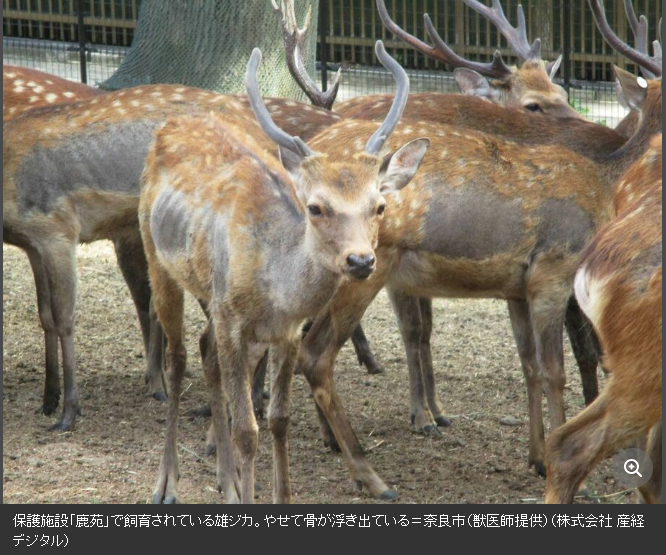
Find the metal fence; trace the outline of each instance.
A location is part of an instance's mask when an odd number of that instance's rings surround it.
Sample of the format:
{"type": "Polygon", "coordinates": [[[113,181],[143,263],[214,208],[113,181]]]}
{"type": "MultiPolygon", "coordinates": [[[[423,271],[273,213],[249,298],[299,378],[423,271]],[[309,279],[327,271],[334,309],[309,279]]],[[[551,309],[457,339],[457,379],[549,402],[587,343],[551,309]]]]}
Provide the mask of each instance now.
{"type": "MultiPolygon", "coordinates": [[[[119,65],[131,44],[141,0],[3,0],[3,62],[35,68],[94,85],[108,78],[119,65]]],[[[319,81],[330,81],[324,67],[332,71],[341,63],[348,67],[338,98],[343,100],[360,95],[393,91],[393,80],[377,66],[371,49],[378,38],[384,39],[390,52],[408,69],[412,80],[412,90],[452,92],[457,90],[447,67],[414,51],[385,30],[377,14],[374,0],[320,0],[319,81]]],[[[542,37],[544,57],[553,58],[562,53],[564,57],[561,82],[569,89],[572,104],[592,119],[614,126],[626,112],[617,104],[612,84],[612,63],[636,72],[634,67],[607,46],[596,27],[586,0],[522,0],[531,37],[542,37]]],[[[459,0],[385,0],[394,20],[410,33],[428,42],[423,23],[423,13],[429,13],[441,35],[460,55],[473,59],[487,60],[498,46],[509,61],[514,60],[505,42],[490,23],[469,9],[459,0]]],[[[621,0],[605,0],[610,23],[621,37],[630,40],[631,36],[621,0]]],[[[650,37],[655,39],[662,8],[659,0],[634,0],[637,12],[646,14],[650,23],[650,37]]],[[[502,0],[506,13],[513,19],[519,0],[502,0]]]]}

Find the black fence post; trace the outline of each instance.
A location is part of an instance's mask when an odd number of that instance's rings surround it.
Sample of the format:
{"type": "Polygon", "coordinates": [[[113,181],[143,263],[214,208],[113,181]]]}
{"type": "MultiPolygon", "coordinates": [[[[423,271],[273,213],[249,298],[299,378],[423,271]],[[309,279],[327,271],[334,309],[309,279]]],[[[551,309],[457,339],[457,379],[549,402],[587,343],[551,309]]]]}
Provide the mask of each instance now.
{"type": "Polygon", "coordinates": [[[320,0],[319,7],[320,45],[320,55],[321,71],[322,91],[326,92],[327,90],[327,43],[328,13],[328,0],[320,0]]]}
{"type": "Polygon", "coordinates": [[[571,21],[571,11],[570,0],[563,0],[563,55],[564,77],[564,87],[568,94],[570,90],[571,84],[571,35],[570,31],[571,21]]]}
{"type": "Polygon", "coordinates": [[[87,70],[86,47],[86,37],[84,19],[84,0],[77,0],[77,10],[78,32],[79,45],[80,69],[81,82],[87,85],[87,70]]]}

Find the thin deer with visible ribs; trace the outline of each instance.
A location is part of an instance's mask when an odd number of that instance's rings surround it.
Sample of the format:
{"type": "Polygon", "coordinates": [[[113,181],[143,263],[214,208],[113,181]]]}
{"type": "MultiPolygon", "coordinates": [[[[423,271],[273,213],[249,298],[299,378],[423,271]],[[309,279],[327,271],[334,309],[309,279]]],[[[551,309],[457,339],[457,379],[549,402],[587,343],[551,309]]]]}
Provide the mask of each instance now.
{"type": "MultiPolygon", "coordinates": [[[[382,196],[405,186],[417,170],[429,144],[426,138],[411,141],[383,160],[378,154],[398,123],[408,93],[408,76],[377,42],[377,56],[394,75],[398,84],[395,103],[387,118],[363,148],[344,158],[314,151],[299,138],[288,135],[273,122],[259,94],[256,73],[262,55],[257,48],[250,58],[246,80],[248,96],[259,124],[269,138],[277,144],[284,169],[263,142],[254,139],[216,115],[170,119],[158,133],[145,168],[139,213],[157,312],[167,338],[166,358],[170,389],[166,442],[152,501],[175,503],[178,469],[176,437],[180,391],[185,365],[185,350],[183,342],[183,294],[186,289],[208,306],[224,387],[232,414],[232,442],[241,479],[238,491],[232,457],[221,465],[220,485],[229,501],[254,502],[254,463],[258,431],[250,397],[250,377],[270,344],[273,361],[268,421],[273,436],[274,502],[290,502],[287,441],[290,385],[300,341],[300,327],[305,319],[320,313],[343,282],[367,280],[377,265],[374,252],[385,204],[382,196]]],[[[228,435],[226,411],[222,410],[220,381],[208,380],[219,457],[231,451],[223,442],[228,435]]],[[[393,494],[384,486],[383,495],[393,494]]]]}

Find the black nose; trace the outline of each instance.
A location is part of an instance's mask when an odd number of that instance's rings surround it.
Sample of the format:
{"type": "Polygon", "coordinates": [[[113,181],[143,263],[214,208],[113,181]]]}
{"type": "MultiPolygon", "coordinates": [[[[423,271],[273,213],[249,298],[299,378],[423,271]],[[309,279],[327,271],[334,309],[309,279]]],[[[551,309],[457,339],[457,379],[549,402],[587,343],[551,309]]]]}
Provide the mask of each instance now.
{"type": "Polygon", "coordinates": [[[362,279],[367,278],[373,271],[375,263],[375,258],[373,254],[360,255],[352,254],[347,257],[347,261],[350,273],[355,277],[362,279]]]}

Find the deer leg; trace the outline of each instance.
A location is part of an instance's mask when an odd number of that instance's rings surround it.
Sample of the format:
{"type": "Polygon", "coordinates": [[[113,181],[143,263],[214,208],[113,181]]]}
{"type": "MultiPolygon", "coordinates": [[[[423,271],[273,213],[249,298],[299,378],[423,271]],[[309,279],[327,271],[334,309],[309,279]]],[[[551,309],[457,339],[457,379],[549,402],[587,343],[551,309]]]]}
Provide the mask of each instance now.
{"type": "Polygon", "coordinates": [[[443,415],[443,409],[437,395],[432,358],[431,344],[430,343],[433,325],[432,299],[426,298],[419,298],[419,304],[422,326],[420,349],[424,385],[429,408],[438,426],[443,427],[447,427],[451,425],[450,420],[443,415]]]}
{"type": "Polygon", "coordinates": [[[363,329],[360,323],[354,330],[351,337],[352,341],[359,364],[366,367],[368,373],[372,375],[383,373],[384,369],[379,363],[373,353],[363,329]]]}
{"type": "Polygon", "coordinates": [[[652,420],[653,415],[661,415],[661,388],[655,390],[659,395],[650,395],[652,384],[627,380],[619,381],[613,374],[604,389],[593,403],[578,415],[562,426],[552,432],[547,443],[547,477],[545,503],[571,503],[579,486],[592,469],[602,460],[645,435],[650,428],[660,422],[652,420]]]}
{"type": "Polygon", "coordinates": [[[530,300],[530,312],[532,320],[538,362],[545,380],[546,399],[548,403],[550,426],[550,432],[566,422],[564,404],[564,389],[566,382],[566,376],[564,366],[563,339],[563,328],[567,299],[550,298],[538,296],[530,300]]]}
{"type": "Polygon", "coordinates": [[[151,308],[151,290],[148,275],[147,263],[140,235],[117,238],[114,243],[118,264],[125,281],[128,287],[136,309],[142,333],[147,363],[146,380],[151,396],[159,401],[166,401],[163,373],[163,336],[160,325],[151,308]]]}
{"type": "Polygon", "coordinates": [[[421,357],[422,322],[419,302],[418,298],[404,294],[389,287],[387,291],[397,318],[406,352],[409,371],[410,399],[410,415],[412,425],[417,432],[435,436],[442,436],[427,404],[421,357]]]}
{"type": "Polygon", "coordinates": [[[598,395],[598,389],[597,368],[599,360],[599,353],[595,345],[595,333],[590,322],[581,311],[575,297],[571,297],[568,304],[565,321],[566,330],[570,340],[571,346],[579,368],[583,390],[585,404],[589,405],[598,395]]]}
{"type": "Polygon", "coordinates": [[[37,249],[30,248],[26,250],[31,266],[35,282],[40,322],[44,332],[45,352],[45,381],[42,411],[46,416],[54,413],[58,406],[61,392],[60,387],[58,354],[59,356],[58,337],[52,311],[52,303],[48,280],[41,255],[37,249]]]}
{"type": "Polygon", "coordinates": [[[76,296],[75,242],[53,240],[50,250],[44,254],[43,260],[48,282],[51,301],[51,310],[56,332],[60,341],[62,357],[64,392],[63,414],[56,424],[50,428],[55,431],[70,431],[74,429],[76,418],[80,411],[78,390],[76,384],[76,369],[74,345],[75,302],[76,296]]]}
{"type": "Polygon", "coordinates": [[[312,328],[304,340],[301,349],[300,366],[311,388],[315,401],[329,425],[344,457],[353,479],[359,488],[365,487],[374,497],[384,499],[397,499],[397,493],[389,489],[372,468],[365,457],[363,450],[353,430],[337,393],[333,379],[333,372],[336,355],[350,335],[360,318],[349,318],[343,329],[335,330],[329,313],[318,316],[312,328]]]}
{"type": "Polygon", "coordinates": [[[239,502],[239,495],[240,485],[234,461],[228,417],[221,385],[221,373],[219,368],[217,351],[212,324],[209,322],[200,339],[200,348],[204,373],[208,390],[212,421],[208,436],[212,438],[217,456],[217,475],[218,491],[223,492],[228,503],[234,504],[239,502]]]}
{"type": "Polygon", "coordinates": [[[268,366],[269,349],[264,354],[258,365],[254,374],[252,389],[252,397],[253,405],[256,417],[260,419],[264,419],[264,389],[266,374],[268,366]]]}
{"type": "Polygon", "coordinates": [[[246,346],[238,344],[238,340],[233,339],[241,334],[232,330],[223,308],[218,308],[213,312],[216,340],[218,347],[218,362],[222,371],[224,389],[227,393],[231,410],[232,432],[231,436],[234,450],[234,454],[238,456],[237,463],[240,470],[240,501],[244,504],[250,504],[254,502],[254,463],[258,442],[258,428],[252,405],[250,377],[253,373],[263,352],[254,361],[248,356],[246,346]]]}
{"type": "Polygon", "coordinates": [[[288,434],[290,418],[289,410],[290,402],[291,383],[298,352],[298,340],[271,347],[271,351],[273,360],[272,367],[270,403],[268,413],[268,422],[273,438],[273,462],[274,466],[273,499],[274,503],[282,504],[291,503],[291,491],[289,474],[288,434]]]}
{"type": "Polygon", "coordinates": [[[530,426],[529,460],[529,467],[534,466],[536,471],[539,475],[545,476],[544,451],[544,431],[542,409],[542,377],[540,368],[537,361],[536,352],[528,304],[524,301],[508,301],[509,312],[513,331],[516,342],[527,387],[529,420],[530,426]]]}
{"type": "Polygon", "coordinates": [[[161,460],[152,500],[154,504],[174,504],[177,499],[177,483],[179,479],[179,466],[177,448],[178,413],[183,379],[186,367],[186,350],[184,344],[183,314],[184,310],[184,293],[178,285],[160,266],[155,253],[155,248],[147,234],[146,237],[146,254],[149,264],[150,279],[153,290],[153,301],[155,310],[166,336],[166,371],[169,391],[164,452],[161,460]]]}
{"type": "Polygon", "coordinates": [[[661,504],[662,482],[662,424],[661,421],[652,428],[648,436],[646,452],[650,458],[653,464],[653,471],[652,476],[646,485],[639,487],[640,499],[640,503],[657,504],[661,504]]]}

